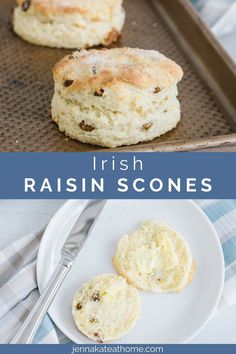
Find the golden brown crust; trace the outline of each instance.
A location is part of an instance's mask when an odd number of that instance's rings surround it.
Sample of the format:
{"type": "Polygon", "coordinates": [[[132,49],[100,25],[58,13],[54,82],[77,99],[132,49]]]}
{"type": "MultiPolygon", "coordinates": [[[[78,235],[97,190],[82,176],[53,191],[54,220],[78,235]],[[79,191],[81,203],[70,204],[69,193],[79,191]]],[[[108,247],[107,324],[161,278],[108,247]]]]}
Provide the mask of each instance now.
{"type": "Polygon", "coordinates": [[[104,43],[105,46],[109,46],[111,43],[116,42],[120,39],[121,35],[121,33],[115,29],[112,29],[112,30],[108,35],[105,40],[104,43]]]}
{"type": "Polygon", "coordinates": [[[154,91],[157,86],[161,90],[170,87],[178,82],[182,79],[183,73],[181,67],[174,62],[163,55],[155,51],[150,51],[134,48],[117,48],[113,49],[95,50],[76,52],[69,56],[65,57],[54,66],[53,73],[55,82],[63,83],[67,80],[73,80],[73,84],[67,88],[68,93],[76,92],[84,90],[97,90],[114,85],[118,83],[124,83],[132,85],[142,89],[152,89],[154,91]]]}
{"type": "MultiPolygon", "coordinates": [[[[111,8],[122,4],[123,0],[96,0],[95,4],[93,0],[17,0],[17,4],[20,6],[27,1],[31,4],[29,8],[33,11],[40,13],[44,15],[49,15],[54,14],[52,15],[71,14],[80,14],[84,15],[88,12],[96,13],[96,10],[100,10],[107,6],[111,8]]],[[[95,16],[93,20],[96,20],[95,16]]],[[[100,17],[98,15],[98,20],[100,17]]]]}

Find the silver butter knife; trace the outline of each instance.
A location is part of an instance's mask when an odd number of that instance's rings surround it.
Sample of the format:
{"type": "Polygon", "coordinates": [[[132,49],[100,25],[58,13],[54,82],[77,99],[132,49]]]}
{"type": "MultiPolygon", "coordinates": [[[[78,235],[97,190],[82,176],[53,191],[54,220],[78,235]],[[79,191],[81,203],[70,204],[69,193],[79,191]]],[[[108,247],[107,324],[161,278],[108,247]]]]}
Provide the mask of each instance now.
{"type": "Polygon", "coordinates": [[[61,251],[61,258],[59,263],[37,302],[14,338],[11,343],[14,344],[28,344],[32,343],[34,337],[44,316],[47,312],[52,302],[65,278],[72,266],[74,261],[89,235],[92,228],[98,216],[104,207],[106,202],[105,200],[92,200],[87,203],[71,231],[61,251]]]}

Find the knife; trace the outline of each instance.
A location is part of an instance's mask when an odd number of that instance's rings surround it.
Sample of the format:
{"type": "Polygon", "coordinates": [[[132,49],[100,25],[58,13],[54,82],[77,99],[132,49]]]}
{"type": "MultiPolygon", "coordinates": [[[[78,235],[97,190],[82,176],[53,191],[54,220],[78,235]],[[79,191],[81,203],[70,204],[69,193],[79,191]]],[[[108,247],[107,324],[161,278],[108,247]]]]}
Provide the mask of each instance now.
{"type": "Polygon", "coordinates": [[[88,237],[98,216],[104,207],[106,202],[105,200],[90,200],[82,211],[71,231],[64,244],[61,251],[61,257],[59,263],[37,302],[28,316],[20,329],[10,344],[31,344],[36,333],[43,318],[47,312],[60,287],[73,264],[73,263],[88,237]]]}

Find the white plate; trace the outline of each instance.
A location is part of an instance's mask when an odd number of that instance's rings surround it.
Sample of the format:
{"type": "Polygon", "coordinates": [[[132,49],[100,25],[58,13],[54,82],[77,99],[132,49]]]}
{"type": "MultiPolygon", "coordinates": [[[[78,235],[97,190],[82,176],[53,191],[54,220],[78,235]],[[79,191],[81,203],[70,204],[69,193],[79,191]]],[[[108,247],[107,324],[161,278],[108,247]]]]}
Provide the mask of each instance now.
{"type": "MultiPolygon", "coordinates": [[[[66,336],[76,343],[92,343],[75,328],[71,312],[71,304],[75,292],[82,284],[98,274],[115,271],[112,265],[112,257],[115,251],[117,243],[121,236],[136,229],[143,220],[150,219],[159,220],[167,223],[180,232],[188,242],[192,250],[194,259],[197,265],[197,271],[192,283],[181,294],[155,294],[140,292],[142,304],[142,315],[134,329],[125,337],[117,342],[121,344],[185,343],[198,333],[201,328],[206,324],[214,312],[221,296],[224,282],[224,263],[222,249],[217,235],[209,220],[196,204],[190,201],[146,200],[111,200],[107,203],[89,237],[55,299],[49,311],[51,318],[66,336]]],[[[37,276],[40,290],[44,288],[58,261],[61,248],[68,233],[79,214],[85,201],[69,201],[60,209],[51,221],[44,235],[38,256],[37,276]]]]}

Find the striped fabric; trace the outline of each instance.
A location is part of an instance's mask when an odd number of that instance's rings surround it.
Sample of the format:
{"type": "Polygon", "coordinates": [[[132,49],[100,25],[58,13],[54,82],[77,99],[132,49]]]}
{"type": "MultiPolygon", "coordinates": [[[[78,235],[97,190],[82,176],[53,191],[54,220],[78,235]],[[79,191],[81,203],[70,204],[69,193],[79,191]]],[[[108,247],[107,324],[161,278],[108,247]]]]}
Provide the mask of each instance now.
{"type": "MultiPolygon", "coordinates": [[[[35,274],[36,270],[36,257],[42,234],[42,232],[36,234],[32,234],[21,238],[0,251],[0,326],[1,330],[0,335],[0,343],[9,343],[38,298],[38,294],[36,278],[35,274]]],[[[203,210],[207,215],[213,224],[218,234],[221,241],[225,259],[225,271],[226,277],[224,291],[218,310],[219,311],[236,303],[236,200],[226,200],[202,201],[195,201],[203,210]]],[[[35,338],[35,343],[66,343],[69,341],[54,325],[48,316],[46,316],[35,338]]]]}
{"type": "MultiPolygon", "coordinates": [[[[31,234],[21,238],[0,251],[0,329],[0,343],[2,344],[9,343],[16,333],[22,324],[24,320],[36,302],[39,296],[36,279],[36,258],[42,235],[42,231],[37,234],[31,234]]],[[[35,343],[58,343],[58,338],[53,325],[48,316],[46,316],[38,333],[35,339],[35,343]]]]}
{"type": "Polygon", "coordinates": [[[225,264],[225,286],[224,291],[221,302],[219,306],[219,310],[232,305],[236,302],[236,200],[221,200],[207,201],[197,201],[197,203],[203,210],[207,215],[213,224],[219,236],[222,246],[224,254],[225,264]]]}

